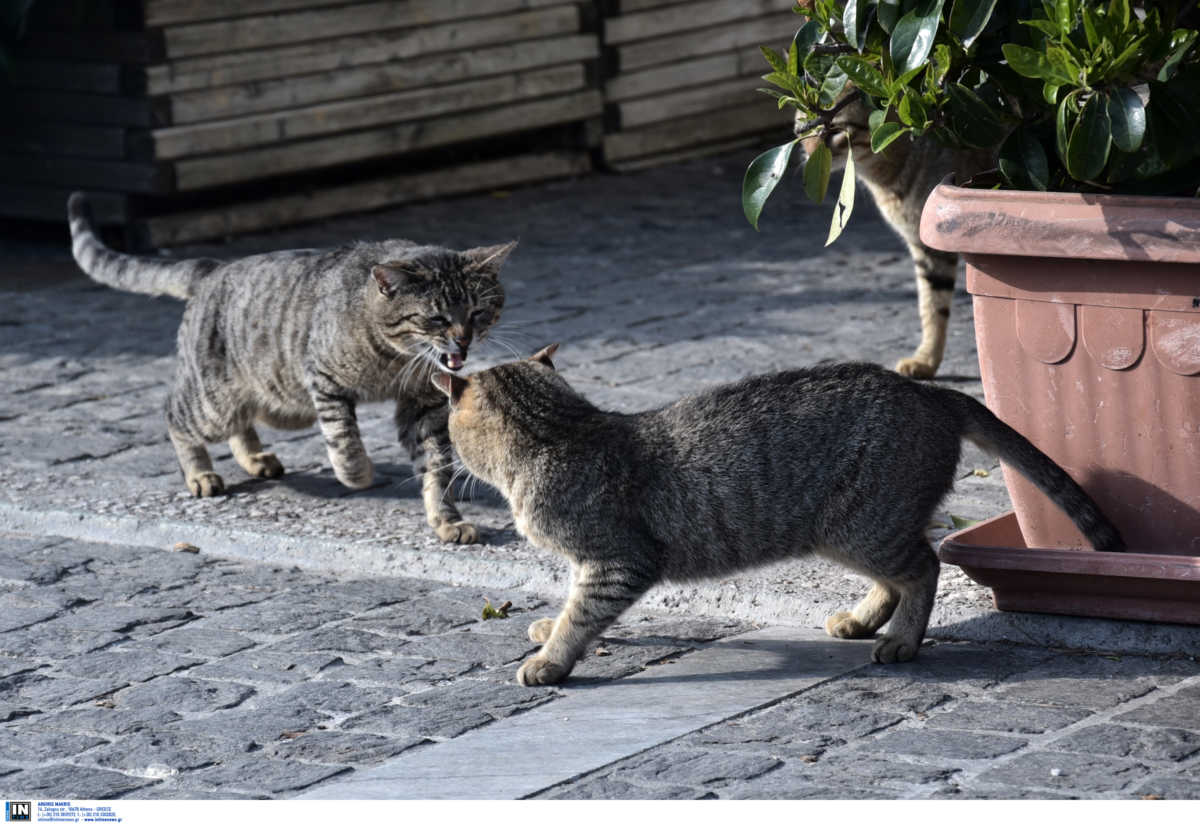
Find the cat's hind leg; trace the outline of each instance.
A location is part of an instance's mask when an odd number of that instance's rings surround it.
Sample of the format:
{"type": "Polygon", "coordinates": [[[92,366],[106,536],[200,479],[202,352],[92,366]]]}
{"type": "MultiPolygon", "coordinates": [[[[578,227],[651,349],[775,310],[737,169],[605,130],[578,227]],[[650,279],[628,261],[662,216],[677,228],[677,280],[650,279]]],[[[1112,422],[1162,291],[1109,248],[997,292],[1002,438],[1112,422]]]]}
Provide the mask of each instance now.
{"type": "Polygon", "coordinates": [[[938,559],[928,541],[921,537],[891,559],[888,584],[899,593],[899,598],[885,634],[877,640],[872,651],[872,660],[883,664],[911,660],[917,653],[923,640],[935,598],[940,568],[938,559]]]}
{"type": "Polygon", "coordinates": [[[187,487],[195,497],[210,497],[224,493],[224,482],[220,475],[213,471],[211,459],[203,440],[190,436],[169,424],[168,432],[177,454],[187,487]]]}
{"type": "Polygon", "coordinates": [[[402,399],[397,402],[395,416],[399,438],[408,450],[415,475],[421,480],[423,501],[428,523],[443,542],[463,544],[478,543],[480,538],[479,528],[464,520],[452,501],[453,458],[448,429],[448,410],[443,398],[432,404],[422,404],[414,399],[402,399]]]}
{"type": "Polygon", "coordinates": [[[252,477],[267,478],[275,478],[284,474],[284,468],[274,453],[265,451],[254,428],[249,426],[229,437],[229,443],[233,456],[238,464],[252,477]]]}
{"type": "Polygon", "coordinates": [[[944,355],[948,324],[957,275],[958,259],[956,255],[931,249],[911,242],[909,248],[915,267],[919,314],[921,326],[921,342],[912,355],[899,361],[894,368],[900,373],[913,378],[928,379],[935,375],[944,355]]]}

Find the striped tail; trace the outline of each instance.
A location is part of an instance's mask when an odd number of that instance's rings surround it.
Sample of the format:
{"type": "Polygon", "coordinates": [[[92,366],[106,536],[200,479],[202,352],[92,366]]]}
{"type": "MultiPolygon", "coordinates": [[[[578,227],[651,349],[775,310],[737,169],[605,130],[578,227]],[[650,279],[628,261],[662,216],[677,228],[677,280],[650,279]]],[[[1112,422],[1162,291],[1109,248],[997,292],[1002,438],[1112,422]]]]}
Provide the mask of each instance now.
{"type": "Polygon", "coordinates": [[[982,404],[967,395],[955,392],[957,406],[964,414],[964,436],[986,451],[997,456],[1019,472],[1036,486],[1063,510],[1097,551],[1124,551],[1126,546],[1118,530],[1099,509],[1091,497],[1055,462],[1018,432],[999,419],[982,404]]]}
{"type": "Polygon", "coordinates": [[[177,261],[129,255],[111,250],[98,238],[92,226],[86,196],[81,192],[74,192],[68,200],[68,212],[74,258],[82,270],[96,281],[120,290],[150,295],[164,295],[186,300],[191,294],[195,283],[221,265],[221,261],[203,258],[177,261]]]}

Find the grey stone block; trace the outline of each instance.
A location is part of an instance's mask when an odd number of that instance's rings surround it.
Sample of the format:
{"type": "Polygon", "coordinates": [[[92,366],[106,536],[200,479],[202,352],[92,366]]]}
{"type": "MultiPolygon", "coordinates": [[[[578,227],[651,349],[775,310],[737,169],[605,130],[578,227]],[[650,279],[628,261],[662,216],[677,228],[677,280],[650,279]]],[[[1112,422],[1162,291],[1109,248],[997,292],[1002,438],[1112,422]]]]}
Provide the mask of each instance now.
{"type": "Polygon", "coordinates": [[[395,696],[395,692],[381,687],[364,687],[331,679],[323,679],[299,684],[258,702],[280,705],[294,704],[311,708],[335,716],[357,714],[386,704],[395,696]]]}
{"type": "Polygon", "coordinates": [[[313,677],[324,669],[342,663],[342,659],[337,653],[299,653],[272,651],[255,647],[200,666],[189,671],[189,675],[205,679],[238,681],[251,684],[274,685],[299,683],[313,677]]]}
{"type": "Polygon", "coordinates": [[[48,676],[38,672],[28,672],[8,677],[0,685],[0,695],[7,695],[9,699],[43,710],[52,710],[77,704],[108,695],[126,685],[128,680],[110,677],[90,678],[77,678],[66,676],[48,676]]]}
{"type": "Polygon", "coordinates": [[[229,742],[180,732],[176,730],[146,730],[124,736],[118,742],[89,750],[78,757],[78,761],[83,764],[121,771],[125,773],[155,780],[169,777],[179,773],[198,769],[241,756],[243,751],[229,742]]]}
{"type": "Polygon", "coordinates": [[[0,634],[0,655],[31,660],[49,660],[81,654],[109,646],[125,639],[123,635],[114,632],[78,630],[60,624],[56,619],[0,634]]]}
{"type": "Polygon", "coordinates": [[[185,733],[220,739],[232,742],[242,749],[255,746],[262,747],[280,739],[285,734],[303,733],[324,727],[328,722],[328,716],[310,708],[304,707],[267,705],[253,710],[238,709],[215,712],[191,719],[184,719],[170,724],[170,729],[185,733]]]}
{"type": "Polygon", "coordinates": [[[1181,761],[1200,752],[1200,733],[1191,730],[1164,728],[1147,729],[1113,724],[1102,724],[1084,728],[1066,737],[1048,744],[1048,748],[1055,750],[1136,759],[1141,761],[1152,760],[1181,761]]]}
{"type": "Polygon", "coordinates": [[[310,600],[293,599],[285,597],[277,597],[270,600],[229,608],[206,616],[196,623],[197,627],[208,629],[212,628],[284,635],[314,629],[330,622],[349,617],[349,613],[327,603],[314,603],[310,600]]]}
{"type": "Polygon", "coordinates": [[[194,614],[186,610],[110,605],[95,603],[80,607],[58,618],[55,622],[60,626],[75,630],[96,631],[108,631],[120,633],[130,633],[136,628],[157,627],[159,631],[175,626],[195,618],[194,614]]]}
{"type": "Polygon", "coordinates": [[[1131,722],[1158,726],[1187,728],[1194,725],[1197,718],[1200,718],[1200,685],[1185,687],[1172,694],[1165,694],[1153,701],[1126,712],[1118,714],[1114,720],[1121,722],[1131,722]]]}
{"type": "Polygon", "coordinates": [[[150,785],[149,781],[110,770],[104,770],[70,764],[59,764],[50,766],[28,769],[0,778],[0,793],[11,798],[15,796],[28,796],[48,798],[107,799],[122,796],[133,790],[150,785]]]}
{"type": "Polygon", "coordinates": [[[138,641],[126,648],[140,652],[144,650],[151,655],[159,649],[176,656],[195,657],[201,659],[221,658],[254,646],[254,641],[238,632],[192,624],[167,631],[149,638],[138,641]]]}
{"type": "Polygon", "coordinates": [[[1200,800],[1200,778],[1192,778],[1167,775],[1165,776],[1153,776],[1128,795],[1137,798],[1155,798],[1167,800],[1200,800]]]}
{"type": "Polygon", "coordinates": [[[38,719],[38,729],[75,733],[87,733],[111,738],[139,732],[156,730],[182,717],[169,708],[151,706],[128,710],[122,710],[107,706],[91,706],[42,714],[38,719]]]}
{"type": "Polygon", "coordinates": [[[1146,658],[1135,656],[1060,655],[1051,662],[1016,676],[997,688],[997,695],[1005,700],[1071,707],[1088,707],[1094,709],[1107,709],[1149,693],[1157,686],[1169,684],[1197,671],[1195,664],[1179,660],[1146,658]]]}
{"type": "Polygon", "coordinates": [[[603,777],[570,784],[547,793],[533,796],[540,799],[569,800],[693,800],[715,797],[715,793],[711,790],[682,786],[669,786],[654,784],[646,786],[638,785],[622,780],[603,777]]]}
{"type": "Polygon", "coordinates": [[[0,729],[0,750],[10,762],[27,766],[70,757],[91,748],[108,743],[107,739],[91,736],[39,731],[38,718],[34,717],[15,724],[10,724],[0,729]]]}
{"type": "Polygon", "coordinates": [[[119,709],[134,709],[152,707],[168,707],[182,713],[210,712],[236,707],[256,693],[253,687],[239,683],[204,680],[183,676],[165,676],[121,690],[113,696],[113,701],[119,709]]]}
{"type": "Polygon", "coordinates": [[[432,683],[453,679],[476,670],[477,666],[473,661],[394,656],[385,658],[374,658],[358,664],[350,665],[343,662],[334,664],[325,670],[325,676],[362,684],[383,686],[393,690],[409,691],[413,689],[422,688],[432,683]]]}
{"type": "Polygon", "coordinates": [[[385,636],[361,630],[354,626],[343,624],[298,633],[272,644],[265,649],[270,652],[297,653],[335,652],[341,654],[370,654],[381,653],[390,654],[400,650],[409,655],[408,644],[404,639],[385,636]]]}
{"type": "Polygon", "coordinates": [[[1004,702],[964,701],[953,706],[949,711],[932,715],[928,719],[929,728],[996,731],[1027,735],[1038,734],[1068,726],[1092,715],[1088,710],[1004,702]]]}
{"type": "Polygon", "coordinates": [[[145,681],[155,677],[170,674],[199,664],[204,659],[165,652],[155,649],[139,648],[140,641],[71,658],[57,665],[56,670],[75,677],[118,681],[122,684],[145,681]]]}
{"type": "Polygon", "coordinates": [[[346,764],[361,766],[380,762],[425,741],[423,736],[401,737],[391,737],[373,734],[318,730],[271,743],[265,747],[265,753],[272,758],[331,764],[346,764]]]}
{"type": "Polygon", "coordinates": [[[274,795],[300,791],[329,778],[349,771],[350,767],[308,764],[292,760],[284,760],[261,757],[245,757],[216,766],[191,772],[176,781],[181,790],[190,787],[208,791],[217,790],[222,794],[228,791],[245,794],[265,793],[274,795]]]}
{"type": "Polygon", "coordinates": [[[488,667],[497,666],[519,660],[538,647],[522,633],[517,637],[510,637],[461,631],[455,631],[434,636],[412,639],[402,647],[401,654],[408,656],[417,656],[437,660],[443,659],[476,662],[488,667]]]}
{"type": "Polygon", "coordinates": [[[1072,756],[1062,753],[1034,752],[981,772],[976,778],[980,784],[1001,784],[1015,788],[1043,788],[1074,797],[1090,798],[1111,796],[1122,792],[1148,775],[1150,771],[1145,765],[1133,760],[1108,758],[1101,756],[1072,756]]]}
{"type": "Polygon", "coordinates": [[[1027,745],[1027,739],[947,730],[919,729],[904,729],[888,733],[870,742],[871,749],[883,753],[894,753],[941,761],[972,760],[984,760],[1014,752],[1027,745]]]}

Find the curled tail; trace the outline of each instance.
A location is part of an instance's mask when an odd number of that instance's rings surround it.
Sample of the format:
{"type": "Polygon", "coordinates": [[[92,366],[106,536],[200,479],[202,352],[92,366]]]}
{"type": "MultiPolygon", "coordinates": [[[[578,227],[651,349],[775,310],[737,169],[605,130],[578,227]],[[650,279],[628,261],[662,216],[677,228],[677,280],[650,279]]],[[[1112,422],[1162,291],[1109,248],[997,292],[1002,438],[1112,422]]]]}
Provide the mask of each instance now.
{"type": "Polygon", "coordinates": [[[219,266],[222,262],[212,259],[196,259],[173,261],[124,254],[109,249],[97,236],[92,226],[86,197],[80,192],[74,192],[68,200],[68,213],[74,259],[83,271],[98,282],[125,291],[151,295],[165,295],[186,300],[191,294],[195,283],[219,266]]]}
{"type": "Polygon", "coordinates": [[[983,449],[1005,461],[1040,489],[1065,512],[1097,551],[1124,551],[1126,547],[1122,537],[1116,528],[1100,510],[1090,496],[1057,464],[1023,436],[998,418],[982,404],[966,395],[954,391],[955,403],[964,415],[964,436],[983,449]]]}

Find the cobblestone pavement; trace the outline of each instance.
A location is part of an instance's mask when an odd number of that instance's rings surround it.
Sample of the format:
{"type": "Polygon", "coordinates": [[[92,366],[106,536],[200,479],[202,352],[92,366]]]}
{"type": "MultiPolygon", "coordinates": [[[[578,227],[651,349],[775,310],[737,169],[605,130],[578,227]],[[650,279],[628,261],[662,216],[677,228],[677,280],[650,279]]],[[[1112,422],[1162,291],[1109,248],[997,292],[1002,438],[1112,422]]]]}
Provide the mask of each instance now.
{"type": "MultiPolygon", "coordinates": [[[[443,547],[431,533],[385,406],[365,407],[359,417],[379,478],[371,489],[352,493],[334,481],[317,431],[262,433],[289,471],[278,481],[245,480],[222,445],[212,451],[232,494],[198,501],[186,493],[161,419],[181,304],[111,291],[74,275],[65,242],[52,248],[5,236],[0,243],[0,731],[0,791],[46,797],[282,797],[337,784],[387,762],[463,741],[584,696],[578,688],[611,689],[767,623],[812,628],[862,593],[861,579],[820,561],[787,564],[715,584],[659,588],[581,664],[575,681],[560,689],[525,690],[512,683],[529,620],[552,613],[565,593],[565,568],[516,536],[502,500],[476,489],[463,510],[488,530],[485,545],[443,547]],[[515,604],[509,620],[480,622],[484,599],[515,604]],[[199,546],[199,553],[170,550],[179,541],[199,546]]],[[[864,202],[839,243],[822,250],[829,210],[803,204],[798,183],[773,197],[757,235],[741,217],[736,194],[748,155],[738,154],[622,176],[603,176],[425,204],[171,253],[233,255],[394,235],[463,247],[520,238],[504,280],[510,297],[497,343],[472,368],[562,341],[557,363],[570,381],[603,407],[641,410],[743,375],[831,359],[866,359],[888,364],[911,350],[918,330],[911,267],[900,245],[864,202]]],[[[1196,632],[1178,627],[995,613],[987,591],[946,567],[929,635],[938,640],[913,664],[890,668],[860,666],[651,747],[537,792],[552,797],[1200,797],[1200,684],[1196,632]]],[[[945,535],[955,517],[983,518],[1009,508],[998,466],[970,449],[930,537],[945,535]]],[[[941,381],[980,397],[968,297],[958,295],[941,381]]]]}

